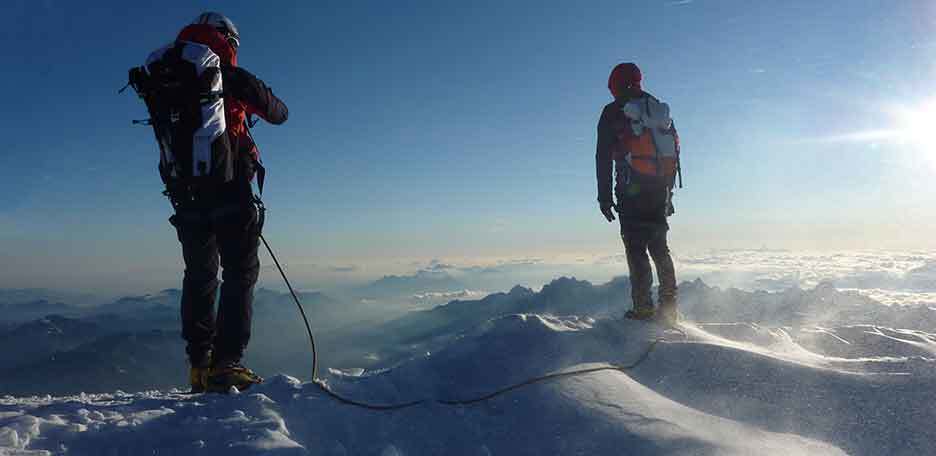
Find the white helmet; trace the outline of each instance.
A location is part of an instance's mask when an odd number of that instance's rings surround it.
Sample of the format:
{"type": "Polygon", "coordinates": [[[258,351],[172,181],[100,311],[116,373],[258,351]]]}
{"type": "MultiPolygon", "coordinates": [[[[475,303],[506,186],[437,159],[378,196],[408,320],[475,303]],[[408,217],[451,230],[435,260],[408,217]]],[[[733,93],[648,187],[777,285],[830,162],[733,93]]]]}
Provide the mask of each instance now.
{"type": "Polygon", "coordinates": [[[225,16],[216,12],[206,12],[199,15],[191,24],[204,24],[211,25],[221,33],[235,49],[239,46],[239,34],[237,29],[233,22],[225,16]]]}

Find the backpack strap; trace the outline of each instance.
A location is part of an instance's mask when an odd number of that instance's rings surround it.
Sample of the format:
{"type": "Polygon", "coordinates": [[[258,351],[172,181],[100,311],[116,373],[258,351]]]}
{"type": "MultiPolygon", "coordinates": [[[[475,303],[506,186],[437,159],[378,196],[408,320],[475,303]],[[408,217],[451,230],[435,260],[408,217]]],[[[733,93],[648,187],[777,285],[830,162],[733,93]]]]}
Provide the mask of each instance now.
{"type": "Polygon", "coordinates": [[[678,188],[682,189],[683,187],[681,168],[680,154],[681,150],[679,138],[678,133],[675,126],[675,122],[674,120],[671,127],[674,133],[675,138],[676,152],[676,173],[678,180],[678,188]]]}
{"type": "MultiPolygon", "coordinates": [[[[257,222],[258,232],[262,234],[265,223],[266,208],[262,200],[266,171],[259,156],[259,149],[258,151],[257,158],[253,158],[253,162],[254,170],[257,181],[258,191],[258,195],[252,195],[252,204],[256,207],[258,217],[257,222]]],[[[258,122],[253,120],[250,114],[245,119],[245,130],[255,148],[259,148],[258,147],[250,131],[258,122]]]]}
{"type": "Polygon", "coordinates": [[[257,122],[252,119],[252,115],[248,115],[244,120],[245,131],[251,142],[253,147],[257,149],[257,158],[253,158],[253,164],[258,186],[259,194],[262,197],[266,171],[259,156],[260,156],[259,149],[252,135],[251,130],[256,124],[257,122]]]}
{"type": "MultiPolygon", "coordinates": [[[[662,176],[663,172],[663,167],[661,159],[659,152],[659,148],[653,135],[650,131],[650,138],[653,143],[654,147],[654,158],[656,165],[657,176],[662,176]]],[[[645,97],[644,101],[646,113],[647,118],[651,117],[650,106],[650,95],[645,93],[645,97]]],[[[654,100],[654,101],[658,103],[658,100],[654,100]]]]}
{"type": "Polygon", "coordinates": [[[254,159],[254,164],[258,187],[259,195],[262,196],[263,192],[265,177],[266,170],[262,163],[259,159],[254,159]]]}

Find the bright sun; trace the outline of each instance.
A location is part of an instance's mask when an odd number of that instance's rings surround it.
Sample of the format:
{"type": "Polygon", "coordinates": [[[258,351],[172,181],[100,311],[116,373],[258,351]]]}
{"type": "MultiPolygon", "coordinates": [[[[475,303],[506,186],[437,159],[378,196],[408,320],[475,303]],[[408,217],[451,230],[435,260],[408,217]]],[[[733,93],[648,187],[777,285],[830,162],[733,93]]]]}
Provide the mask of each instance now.
{"type": "Polygon", "coordinates": [[[914,147],[926,152],[931,158],[936,159],[933,153],[936,148],[936,115],[936,98],[914,107],[901,106],[894,109],[892,113],[896,125],[893,132],[898,143],[914,147]]]}
{"type": "Polygon", "coordinates": [[[915,106],[896,106],[889,110],[893,122],[890,128],[882,132],[882,139],[888,139],[898,145],[907,152],[914,155],[919,163],[924,164],[925,168],[916,171],[927,169],[931,172],[936,170],[936,99],[931,99],[915,106]]]}

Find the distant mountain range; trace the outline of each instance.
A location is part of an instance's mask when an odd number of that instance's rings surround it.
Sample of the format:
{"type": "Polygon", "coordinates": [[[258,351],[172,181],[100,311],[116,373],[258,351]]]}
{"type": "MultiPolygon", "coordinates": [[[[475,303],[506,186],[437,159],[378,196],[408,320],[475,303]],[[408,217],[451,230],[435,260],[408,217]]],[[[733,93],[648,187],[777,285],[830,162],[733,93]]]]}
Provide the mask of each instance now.
{"type": "Polygon", "coordinates": [[[78,307],[90,307],[101,303],[100,298],[88,293],[72,292],[42,288],[0,288],[0,307],[11,304],[25,303],[44,300],[50,302],[67,303],[71,306],[78,307]]]}
{"type": "Polygon", "coordinates": [[[166,289],[158,293],[149,295],[122,297],[112,302],[89,309],[90,313],[97,314],[136,314],[140,312],[147,312],[164,308],[169,308],[178,309],[179,303],[181,299],[181,290],[175,289],[166,289]]]}
{"type": "Polygon", "coordinates": [[[0,321],[8,323],[20,323],[50,315],[55,315],[79,318],[86,316],[112,314],[146,318],[148,313],[161,311],[168,308],[177,309],[181,294],[180,290],[168,289],[154,295],[124,297],[105,304],[88,305],[88,302],[93,302],[92,298],[82,295],[74,295],[42,289],[0,289],[0,321]]]}
{"type": "Polygon", "coordinates": [[[0,333],[0,347],[5,347],[0,352],[0,366],[13,366],[45,359],[57,352],[63,352],[71,350],[82,344],[89,342],[108,333],[105,327],[93,322],[80,320],[59,315],[50,315],[15,327],[0,333]]]}
{"type": "Polygon", "coordinates": [[[28,321],[52,314],[75,316],[83,314],[86,310],[58,302],[52,302],[42,299],[27,301],[17,301],[0,303],[0,321],[16,323],[28,321]]]}
{"type": "MultiPolygon", "coordinates": [[[[67,310],[68,316],[55,313],[24,322],[8,322],[0,328],[0,392],[14,394],[92,392],[119,389],[134,391],[183,385],[187,377],[184,344],[180,334],[179,290],[165,290],[157,294],[122,298],[108,304],[88,309],[77,309],[70,306],[33,307],[28,310],[34,313],[44,310],[67,310]]],[[[289,294],[262,289],[255,294],[253,335],[247,360],[260,372],[290,371],[298,373],[307,368],[309,342],[294,302],[289,294]]],[[[380,308],[380,302],[361,303],[316,292],[300,293],[301,301],[309,317],[312,330],[323,339],[343,327],[374,326],[384,319],[400,315],[380,308]]],[[[34,304],[25,302],[13,306],[27,308],[34,304]]],[[[323,361],[332,357],[324,354],[323,361]]],[[[21,310],[19,315],[29,314],[21,310]]]]}
{"type": "Polygon", "coordinates": [[[434,292],[446,292],[464,290],[466,285],[444,271],[422,270],[412,275],[389,275],[355,290],[355,294],[367,297],[377,298],[400,297],[409,297],[419,293],[434,292]]]}
{"type": "Polygon", "coordinates": [[[723,289],[708,286],[700,280],[680,284],[680,310],[692,320],[700,322],[753,322],[778,326],[788,326],[821,325],[831,323],[838,325],[871,324],[899,328],[929,331],[936,327],[936,309],[924,306],[885,305],[855,291],[840,291],[830,282],[824,282],[812,289],[805,290],[797,287],[790,288],[782,292],[772,293],[761,291],[750,292],[736,289],[723,289]]]}
{"type": "MultiPolygon", "coordinates": [[[[617,278],[603,285],[595,285],[572,278],[559,278],[548,284],[538,293],[524,287],[516,287],[508,293],[495,293],[478,300],[456,300],[429,310],[413,312],[377,327],[353,329],[343,336],[355,342],[344,350],[349,356],[341,361],[367,360],[361,367],[387,366],[400,362],[415,353],[432,352],[461,336],[464,332],[493,318],[510,314],[529,313],[564,315],[583,315],[595,318],[620,317],[630,306],[630,287],[628,278],[617,278]]],[[[936,326],[936,310],[925,306],[899,307],[885,305],[854,292],[837,290],[827,282],[809,290],[794,288],[781,292],[748,291],[710,287],[700,280],[680,284],[680,312],[689,320],[701,322],[754,322],[766,325],[785,326],[871,324],[910,329],[931,330],[936,326]]]]}
{"type": "MultiPolygon", "coordinates": [[[[120,389],[129,391],[185,385],[184,343],[179,334],[178,290],[168,290],[154,295],[124,298],[74,317],[52,315],[0,329],[0,383],[0,392],[11,394],[90,392],[120,389]]],[[[558,278],[538,292],[518,286],[505,293],[495,293],[478,300],[455,300],[428,310],[402,313],[398,308],[388,309],[382,302],[335,297],[317,291],[300,294],[316,338],[321,368],[375,368],[391,366],[414,356],[441,349],[473,329],[499,317],[515,314],[577,315],[586,318],[620,318],[630,306],[630,287],[627,278],[618,278],[600,286],[572,278],[558,278]]],[[[932,330],[936,325],[936,309],[923,306],[904,307],[884,305],[854,292],[838,291],[828,283],[809,290],[792,288],[780,293],[756,292],[711,287],[698,280],[680,284],[680,310],[687,319],[698,322],[752,322],[770,326],[790,326],[875,324],[897,328],[932,330]]],[[[253,334],[246,361],[263,375],[283,372],[306,377],[311,364],[308,337],[290,295],[269,290],[257,290],[253,334]]],[[[411,280],[387,278],[377,282],[396,293],[408,293],[417,287],[411,280]]]]}
{"type": "Polygon", "coordinates": [[[148,332],[109,334],[101,336],[65,351],[58,351],[34,362],[0,370],[0,390],[8,394],[26,395],[49,394],[67,394],[81,391],[94,392],[121,390],[136,391],[153,388],[167,388],[179,386],[187,379],[187,368],[184,357],[184,345],[179,333],[155,330],[148,332]]]}

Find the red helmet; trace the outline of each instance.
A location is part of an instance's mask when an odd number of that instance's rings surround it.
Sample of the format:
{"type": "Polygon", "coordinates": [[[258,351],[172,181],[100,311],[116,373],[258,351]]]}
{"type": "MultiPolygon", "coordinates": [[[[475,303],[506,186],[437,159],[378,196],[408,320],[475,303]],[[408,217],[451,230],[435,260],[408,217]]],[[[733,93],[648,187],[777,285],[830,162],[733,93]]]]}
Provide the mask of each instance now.
{"type": "Polygon", "coordinates": [[[224,37],[235,50],[239,47],[240,37],[237,29],[232,21],[222,14],[215,12],[207,12],[200,14],[191,24],[203,24],[210,25],[223,35],[224,37]]]}
{"type": "Polygon", "coordinates": [[[640,68],[634,63],[629,62],[619,64],[613,69],[609,77],[608,87],[614,97],[616,98],[622,95],[629,89],[641,89],[642,74],[640,68]]]}

